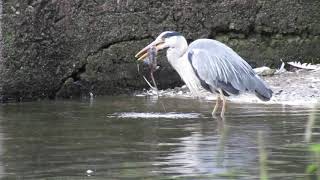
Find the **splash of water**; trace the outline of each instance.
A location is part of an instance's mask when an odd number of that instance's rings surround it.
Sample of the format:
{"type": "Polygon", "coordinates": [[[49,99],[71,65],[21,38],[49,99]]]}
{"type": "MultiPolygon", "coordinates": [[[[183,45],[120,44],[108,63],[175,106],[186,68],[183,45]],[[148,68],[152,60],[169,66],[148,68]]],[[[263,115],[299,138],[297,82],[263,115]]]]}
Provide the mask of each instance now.
{"type": "Polygon", "coordinates": [[[149,113],[137,112],[124,112],[120,113],[114,113],[106,116],[110,118],[116,117],[121,118],[143,118],[147,119],[152,118],[159,118],[176,119],[190,119],[197,118],[201,117],[201,114],[197,113],[177,113],[173,112],[163,113],[159,113],[153,112],[149,113]]]}

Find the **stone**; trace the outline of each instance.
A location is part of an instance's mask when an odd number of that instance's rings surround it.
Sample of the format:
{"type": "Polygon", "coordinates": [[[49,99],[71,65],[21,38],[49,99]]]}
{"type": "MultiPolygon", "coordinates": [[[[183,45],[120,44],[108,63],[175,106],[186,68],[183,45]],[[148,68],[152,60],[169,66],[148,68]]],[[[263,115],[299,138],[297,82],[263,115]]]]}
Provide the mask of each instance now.
{"type": "Polygon", "coordinates": [[[263,76],[267,76],[274,75],[276,71],[276,69],[272,69],[268,67],[264,66],[262,67],[261,67],[253,69],[256,74],[263,76]]]}
{"type": "MultiPolygon", "coordinates": [[[[0,0],[0,41],[2,45],[0,49],[0,96],[10,99],[31,99],[81,96],[90,92],[97,95],[128,93],[148,87],[137,70],[137,64],[134,55],[164,30],[173,30],[181,32],[189,42],[199,38],[211,38],[219,40],[225,43],[237,52],[254,67],[261,66],[276,67],[280,64],[280,60],[319,63],[320,55],[320,42],[319,38],[320,28],[320,0],[303,1],[299,0],[250,0],[232,1],[228,0],[212,1],[178,0],[174,1],[164,0],[135,1],[69,0],[32,0],[26,1],[14,0],[6,1],[0,0]],[[73,82],[81,83],[83,86],[75,86],[73,82]]],[[[170,66],[162,51],[158,58],[160,68],[154,73],[160,89],[169,88],[182,85],[181,79],[170,66]]]]}

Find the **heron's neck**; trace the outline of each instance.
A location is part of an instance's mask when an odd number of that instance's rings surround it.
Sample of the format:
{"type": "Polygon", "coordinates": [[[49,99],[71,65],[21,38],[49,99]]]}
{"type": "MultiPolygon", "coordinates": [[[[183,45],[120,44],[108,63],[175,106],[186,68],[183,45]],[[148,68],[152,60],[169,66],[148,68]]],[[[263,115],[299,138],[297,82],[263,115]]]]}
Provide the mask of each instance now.
{"type": "Polygon", "coordinates": [[[184,39],[186,38],[181,38],[183,39],[180,39],[178,43],[173,47],[168,48],[167,52],[167,56],[168,60],[173,67],[175,68],[175,64],[177,63],[178,59],[182,57],[186,52],[188,48],[188,45],[186,40],[184,39]]]}
{"type": "Polygon", "coordinates": [[[200,90],[201,84],[194,71],[193,68],[188,59],[188,55],[186,54],[187,50],[187,44],[186,47],[183,51],[176,49],[172,48],[171,50],[170,47],[167,51],[167,57],[169,62],[176,71],[192,93],[192,94],[196,96],[200,96],[200,90]]]}

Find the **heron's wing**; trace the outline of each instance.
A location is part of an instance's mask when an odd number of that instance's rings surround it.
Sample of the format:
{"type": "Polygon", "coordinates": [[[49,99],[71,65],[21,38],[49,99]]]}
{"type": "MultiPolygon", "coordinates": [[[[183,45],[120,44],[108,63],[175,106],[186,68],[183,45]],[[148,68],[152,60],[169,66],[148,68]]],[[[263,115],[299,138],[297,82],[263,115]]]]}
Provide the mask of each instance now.
{"type": "Polygon", "coordinates": [[[212,89],[216,89],[220,88],[232,94],[236,94],[240,91],[262,91],[261,93],[267,97],[271,96],[272,92],[254,72],[248,63],[245,61],[236,53],[230,48],[222,43],[214,40],[204,39],[200,39],[190,44],[188,51],[188,58],[194,69],[199,78],[211,87],[212,89]]]}

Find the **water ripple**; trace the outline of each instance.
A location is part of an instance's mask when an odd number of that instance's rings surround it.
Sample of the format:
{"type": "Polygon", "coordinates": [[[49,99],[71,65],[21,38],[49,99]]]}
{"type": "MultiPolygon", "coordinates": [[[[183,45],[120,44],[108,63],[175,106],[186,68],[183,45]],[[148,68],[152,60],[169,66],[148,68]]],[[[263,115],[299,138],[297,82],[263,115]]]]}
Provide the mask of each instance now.
{"type": "Polygon", "coordinates": [[[176,119],[192,119],[201,117],[201,114],[197,113],[177,113],[173,112],[161,113],[150,112],[152,113],[134,112],[124,112],[120,113],[114,113],[106,116],[109,118],[115,118],[113,117],[122,118],[157,118],[176,119]]]}

